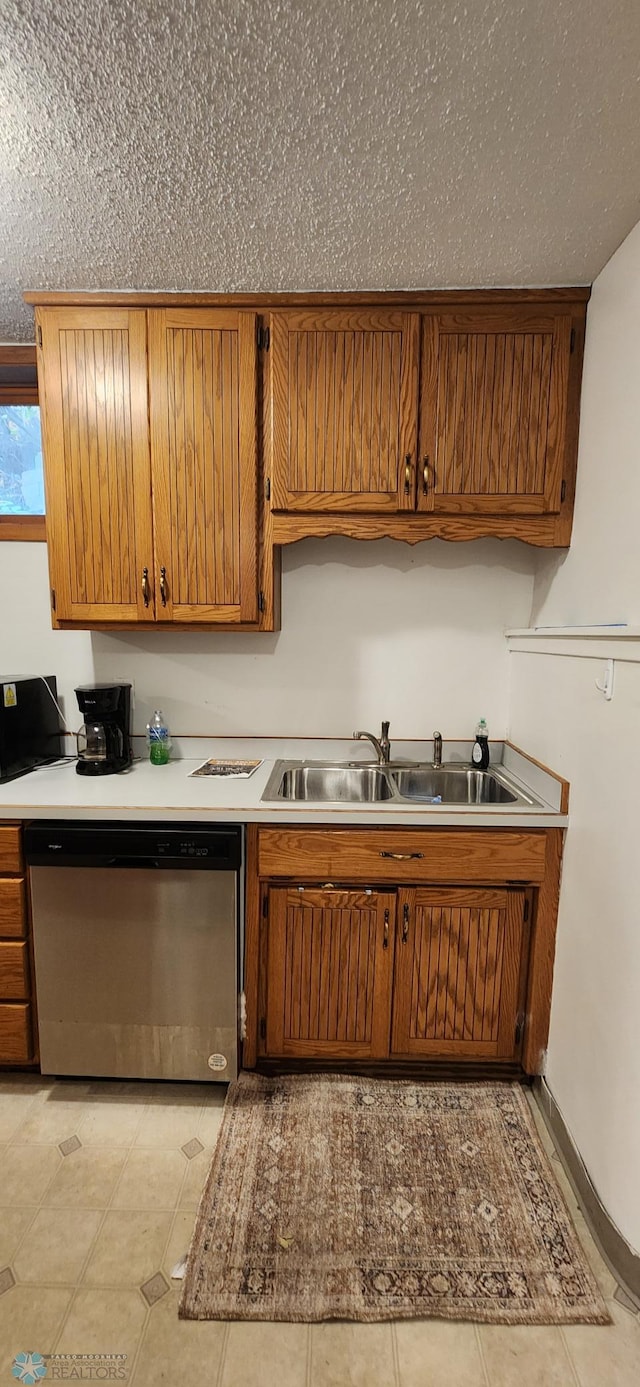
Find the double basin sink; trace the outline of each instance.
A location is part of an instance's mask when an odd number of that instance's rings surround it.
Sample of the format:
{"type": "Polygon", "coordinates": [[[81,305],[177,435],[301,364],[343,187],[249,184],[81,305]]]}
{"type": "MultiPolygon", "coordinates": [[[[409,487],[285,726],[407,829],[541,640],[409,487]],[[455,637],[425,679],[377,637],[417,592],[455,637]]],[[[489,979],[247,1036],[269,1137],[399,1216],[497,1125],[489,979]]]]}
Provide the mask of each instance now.
{"type": "Polygon", "coordinates": [[[279,760],[276,764],[262,796],[263,801],[276,800],[303,802],[348,804],[396,803],[451,804],[472,806],[483,805],[516,805],[535,807],[538,803],[510,780],[500,768],[483,771],[467,765],[444,765],[392,763],[384,765],[326,763],[279,760]]]}

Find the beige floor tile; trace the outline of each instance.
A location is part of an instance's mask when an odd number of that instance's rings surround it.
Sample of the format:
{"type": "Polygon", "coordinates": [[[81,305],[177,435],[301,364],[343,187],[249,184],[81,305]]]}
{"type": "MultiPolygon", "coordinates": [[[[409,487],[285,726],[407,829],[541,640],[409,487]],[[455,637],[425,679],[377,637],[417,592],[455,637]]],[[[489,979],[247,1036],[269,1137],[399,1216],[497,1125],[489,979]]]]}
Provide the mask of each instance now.
{"type": "Polygon", "coordinates": [[[83,1284],[95,1286],[139,1286],[160,1269],[172,1221],[172,1213],[142,1212],[127,1210],[109,1210],[106,1215],[83,1278],[83,1284]]]}
{"type": "Polygon", "coordinates": [[[475,1328],[473,1324],[432,1320],[413,1320],[396,1323],[395,1327],[400,1381],[401,1387],[424,1387],[428,1384],[449,1384],[453,1387],[486,1387],[486,1380],[475,1328]]]}
{"type": "Polygon", "coordinates": [[[223,1120],[223,1104],[208,1104],[201,1112],[197,1131],[197,1135],[205,1146],[213,1148],[216,1144],[223,1120]]]}
{"type": "Polygon", "coordinates": [[[510,1326],[480,1325],[479,1337],[491,1387],[532,1387],[574,1387],[575,1378],[566,1348],[559,1328],[552,1326],[510,1326]]]}
{"type": "Polygon", "coordinates": [[[123,1080],[92,1080],[88,1088],[89,1101],[96,1101],[113,1100],[128,1102],[134,1101],[144,1103],[150,1101],[155,1085],[153,1081],[123,1080]]]}
{"type": "Polygon", "coordinates": [[[15,1286],[0,1298],[0,1380],[10,1383],[10,1363],[15,1354],[28,1351],[46,1354],[51,1352],[73,1293],[70,1288],[33,1287],[15,1286]]]}
{"type": "Polygon", "coordinates": [[[213,1387],[216,1381],[226,1335],[226,1324],[216,1321],[179,1321],[178,1316],[178,1292],[174,1291],[162,1299],[151,1311],[144,1335],[133,1380],[133,1387],[154,1387],[169,1383],[171,1387],[192,1387],[196,1383],[205,1381],[213,1387]]]}
{"type": "Polygon", "coordinates": [[[92,1099],[86,1103],[78,1132],[83,1144],[110,1147],[130,1146],[134,1140],[147,1104],[142,1100],[120,1101],[106,1098],[92,1099]]]}
{"type": "Polygon", "coordinates": [[[48,1206],[76,1208],[107,1208],[126,1157],[126,1151],[114,1149],[82,1147],[64,1158],[61,1166],[46,1195],[45,1202],[48,1206]]]}
{"type": "Polygon", "coordinates": [[[157,1104],[152,1102],[145,1109],[134,1143],[137,1147],[179,1148],[197,1134],[198,1124],[202,1109],[201,1104],[180,1103],[170,1104],[157,1104]]]}
{"type": "Polygon", "coordinates": [[[572,1361],[576,1369],[580,1387],[637,1387],[640,1382],[640,1320],[614,1302],[608,1302],[608,1308],[615,1322],[610,1326],[570,1326],[563,1328],[562,1333],[572,1361]]]}
{"type": "Polygon", "coordinates": [[[35,1091],[29,1091],[25,1093],[8,1091],[10,1092],[0,1092],[0,1144],[11,1140],[38,1100],[35,1091]]]}
{"type": "Polygon", "coordinates": [[[612,1297],[618,1284],[615,1277],[602,1257],[592,1237],[587,1224],[580,1210],[574,1210],[572,1214],[572,1220],[604,1297],[608,1299],[612,1297]]]}
{"type": "MultiPolygon", "coordinates": [[[[163,1258],[163,1269],[168,1279],[170,1279],[172,1269],[183,1255],[188,1252],[195,1223],[195,1215],[192,1210],[182,1209],[177,1211],[173,1219],[170,1234],[163,1258]]],[[[178,1281],[172,1284],[179,1286],[178,1281]]]]}
{"type": "Polygon", "coordinates": [[[83,1104],[76,1103],[48,1102],[33,1104],[14,1136],[13,1141],[19,1143],[27,1142],[56,1144],[78,1133],[79,1125],[82,1120],[84,1109],[83,1104]]]}
{"type": "Polygon", "coordinates": [[[0,1205],[8,1206],[40,1203],[50,1182],[61,1164],[63,1159],[55,1146],[51,1145],[31,1146],[27,1144],[7,1146],[2,1154],[2,1175],[0,1181],[0,1205]]]}
{"type": "Polygon", "coordinates": [[[306,1387],[307,1355],[309,1326],[284,1323],[235,1322],[230,1323],[220,1387],[306,1387]]]}
{"type": "Polygon", "coordinates": [[[192,1106],[202,1106],[209,1096],[211,1086],[207,1084],[187,1082],[183,1083],[163,1082],[156,1082],[150,1085],[149,1099],[151,1103],[170,1105],[186,1103],[192,1106]]]}
{"type": "Polygon", "coordinates": [[[387,1323],[381,1324],[332,1323],[311,1326],[311,1387],[394,1387],[395,1379],[391,1325],[387,1323]]]}
{"type": "Polygon", "coordinates": [[[213,1151],[206,1148],[189,1162],[186,1175],[179,1201],[179,1206],[186,1209],[197,1210],[212,1161],[213,1151]]]}
{"type": "Polygon", "coordinates": [[[187,1162],[186,1158],[181,1151],[142,1149],[131,1149],[113,1199],[113,1207],[123,1209],[156,1209],[171,1210],[175,1208],[179,1196],[187,1162]]]}
{"type": "Polygon", "coordinates": [[[127,1355],[127,1366],[131,1372],[134,1355],[144,1327],[147,1312],[141,1295],[138,1290],[90,1289],[81,1287],[75,1294],[72,1306],[56,1347],[56,1351],[62,1353],[122,1353],[127,1355]]]}
{"type": "Polygon", "coordinates": [[[99,1210],[41,1208],[14,1259],[13,1268],[18,1281],[38,1284],[65,1283],[76,1284],[98,1229],[102,1215],[99,1210]]]}
{"type": "MultiPolygon", "coordinates": [[[[26,1207],[16,1207],[3,1209],[0,1215],[0,1267],[6,1266],[12,1259],[29,1226],[32,1222],[37,1211],[37,1206],[33,1205],[26,1207]]],[[[0,1152],[0,1171],[2,1171],[2,1156],[0,1152]]]]}

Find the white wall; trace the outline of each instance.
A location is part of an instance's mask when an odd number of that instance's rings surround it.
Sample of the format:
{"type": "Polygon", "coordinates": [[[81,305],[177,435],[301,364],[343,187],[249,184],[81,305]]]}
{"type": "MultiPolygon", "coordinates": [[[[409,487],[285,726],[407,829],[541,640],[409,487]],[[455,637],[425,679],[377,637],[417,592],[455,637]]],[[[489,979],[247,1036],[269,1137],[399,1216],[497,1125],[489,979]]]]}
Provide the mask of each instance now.
{"type": "MultiPolygon", "coordinates": [[[[548,1057],[547,1080],[605,1207],[633,1248],[640,1251],[640,898],[638,870],[640,819],[638,784],[640,721],[640,664],[616,663],[613,701],[606,703],[593,684],[603,673],[602,662],[592,659],[512,653],[510,736],[534,755],[563,773],[571,782],[570,826],[567,837],[562,887],[548,1057]]],[[[596,280],[588,311],[575,522],[571,548],[566,555],[542,558],[535,588],[533,623],[549,625],[640,621],[640,383],[640,230],[637,226],[596,280]]]]}
{"type": "Polygon", "coordinates": [[[616,662],[613,701],[606,702],[594,686],[602,677],[602,661],[592,659],[512,653],[510,735],[515,742],[571,780],[570,822],[564,858],[546,1078],[606,1209],[630,1244],[640,1252],[640,942],[638,752],[640,725],[640,664],[616,662]]]}
{"type": "Polygon", "coordinates": [[[50,631],[45,545],[0,544],[0,592],[4,594],[1,623],[0,670],[3,674],[54,673],[58,676],[71,726],[78,724],[73,685],[95,679],[128,679],[136,685],[136,730],[142,731],[152,706],[162,705],[174,733],[349,735],[356,725],[375,730],[383,716],[390,719],[396,737],[423,737],[439,727],[446,738],[472,736],[478,716],[486,716],[493,736],[503,736],[507,719],[507,656],[503,633],[506,626],[526,624],[531,604],[535,556],[525,545],[488,540],[456,545],[433,541],[413,547],[391,541],[367,542],[335,539],[306,541],[284,550],[282,631],[274,634],[146,633],[112,635],[50,631]]]}
{"type": "Polygon", "coordinates": [[[595,281],[588,309],[581,408],[578,482],[571,549],[541,558],[536,581],[532,624],[591,624],[627,622],[640,625],[640,550],[638,521],[640,500],[640,226],[639,222],[595,281]]]}

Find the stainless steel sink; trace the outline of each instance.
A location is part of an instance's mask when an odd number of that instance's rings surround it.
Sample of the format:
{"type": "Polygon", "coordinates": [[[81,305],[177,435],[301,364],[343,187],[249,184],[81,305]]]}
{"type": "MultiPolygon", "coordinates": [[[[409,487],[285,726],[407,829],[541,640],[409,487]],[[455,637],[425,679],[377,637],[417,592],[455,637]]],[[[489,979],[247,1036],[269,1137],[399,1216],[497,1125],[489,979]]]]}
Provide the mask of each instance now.
{"type": "Polygon", "coordinates": [[[512,804],[517,802],[518,795],[493,773],[468,767],[444,767],[417,766],[391,772],[391,777],[398,792],[403,799],[427,802],[436,802],[475,805],[480,804],[512,804]]]}
{"type": "Polygon", "coordinates": [[[515,805],[524,808],[540,807],[539,803],[505,775],[500,767],[485,772],[466,765],[405,764],[398,762],[385,766],[364,764],[281,761],[277,761],[262,796],[263,801],[274,800],[296,802],[351,804],[449,804],[473,806],[515,805]]]}
{"type": "Polygon", "coordinates": [[[284,770],[276,793],[277,798],[295,801],[369,803],[388,800],[394,798],[394,791],[385,772],[375,767],[347,767],[336,765],[303,764],[284,770]]]}

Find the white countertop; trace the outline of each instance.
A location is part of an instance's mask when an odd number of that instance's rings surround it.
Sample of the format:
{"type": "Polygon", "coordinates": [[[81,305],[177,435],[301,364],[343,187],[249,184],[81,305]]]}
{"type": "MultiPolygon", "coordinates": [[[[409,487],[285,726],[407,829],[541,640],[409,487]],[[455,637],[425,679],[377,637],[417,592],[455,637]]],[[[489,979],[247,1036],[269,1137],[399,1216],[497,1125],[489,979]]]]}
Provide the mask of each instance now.
{"type": "MultiPolygon", "coordinates": [[[[77,775],[74,761],[39,768],[0,787],[0,819],[90,819],[195,822],[322,824],[342,825],[469,826],[537,828],[566,826],[569,816],[560,812],[559,782],[513,749],[493,742],[494,761],[503,763],[506,772],[539,801],[541,807],[492,805],[459,808],[451,805],[293,803],[289,801],[263,802],[261,798],[276,760],[280,758],[337,761],[369,760],[368,747],[356,747],[352,740],[253,738],[177,739],[174,758],[167,766],[154,766],[146,759],[136,760],[129,772],[95,777],[77,775]],[[247,779],[205,777],[191,778],[190,773],[208,757],[262,759],[262,765],[247,779]]],[[[431,761],[431,743],[394,741],[394,755],[415,760],[431,761]]],[[[445,742],[442,760],[469,761],[471,743],[445,742]]],[[[143,754],[145,740],[138,738],[133,742],[143,754]]]]}

